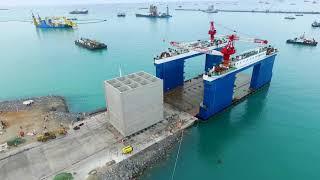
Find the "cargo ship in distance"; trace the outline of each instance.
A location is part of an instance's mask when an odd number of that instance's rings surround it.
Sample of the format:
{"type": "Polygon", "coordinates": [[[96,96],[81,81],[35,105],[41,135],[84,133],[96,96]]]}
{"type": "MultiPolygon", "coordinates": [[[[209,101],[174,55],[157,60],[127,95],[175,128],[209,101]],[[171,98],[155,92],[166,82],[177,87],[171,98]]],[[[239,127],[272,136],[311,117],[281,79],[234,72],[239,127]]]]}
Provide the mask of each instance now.
{"type": "Polygon", "coordinates": [[[77,10],[78,9],[75,10],[70,12],[69,14],[88,14],[89,11],[87,9],[77,10]]]}
{"type": "Polygon", "coordinates": [[[210,5],[206,10],[202,10],[203,12],[210,13],[218,13],[218,9],[217,11],[214,7],[214,5],[210,5]]]}
{"type": "Polygon", "coordinates": [[[54,28],[69,29],[73,28],[77,26],[77,24],[71,20],[70,20],[65,17],[47,17],[43,19],[38,15],[38,18],[35,17],[33,13],[32,15],[33,23],[37,28],[54,28]]]}
{"type": "Polygon", "coordinates": [[[299,37],[297,37],[293,39],[288,39],[286,42],[286,43],[291,44],[295,44],[309,46],[317,46],[318,42],[316,41],[314,40],[316,39],[308,39],[304,36],[306,35],[304,33],[303,35],[298,38],[299,37]]]}
{"type": "Polygon", "coordinates": [[[149,14],[136,14],[136,17],[140,17],[155,18],[169,18],[173,17],[169,14],[169,9],[167,5],[166,9],[166,13],[164,13],[158,12],[157,8],[158,7],[154,5],[150,5],[149,10],[149,14]]]}

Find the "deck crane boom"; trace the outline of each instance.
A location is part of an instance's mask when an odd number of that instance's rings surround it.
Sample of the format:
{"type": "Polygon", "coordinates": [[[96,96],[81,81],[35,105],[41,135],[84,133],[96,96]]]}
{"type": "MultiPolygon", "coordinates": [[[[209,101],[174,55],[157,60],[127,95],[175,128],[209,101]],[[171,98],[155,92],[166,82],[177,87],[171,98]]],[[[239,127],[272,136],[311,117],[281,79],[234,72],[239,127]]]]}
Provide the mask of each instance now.
{"type": "MultiPolygon", "coordinates": [[[[222,36],[222,37],[228,39],[225,46],[221,48],[220,52],[219,50],[210,49],[204,46],[199,46],[199,43],[197,42],[188,43],[170,42],[170,45],[177,47],[181,49],[185,49],[199,52],[204,54],[208,54],[222,56],[223,58],[222,66],[219,64],[215,66],[216,71],[228,69],[230,65],[230,59],[231,55],[236,54],[235,41],[239,41],[252,43],[261,44],[268,44],[268,41],[266,40],[254,38],[246,38],[240,37],[235,34],[231,35],[222,36]],[[192,46],[189,45],[192,44],[192,46]]],[[[214,44],[215,38],[215,36],[217,32],[215,28],[214,23],[212,20],[210,23],[210,27],[208,33],[210,36],[210,42],[214,44]]],[[[218,44],[220,43],[221,45],[222,41],[218,40],[218,44]]]]}

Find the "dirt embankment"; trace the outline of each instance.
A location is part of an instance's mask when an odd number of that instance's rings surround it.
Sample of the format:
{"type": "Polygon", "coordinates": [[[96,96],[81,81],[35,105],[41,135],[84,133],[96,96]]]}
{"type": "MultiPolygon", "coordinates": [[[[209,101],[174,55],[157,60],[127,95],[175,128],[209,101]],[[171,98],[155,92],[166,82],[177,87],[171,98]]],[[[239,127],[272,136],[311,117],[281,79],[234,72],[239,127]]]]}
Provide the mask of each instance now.
{"type": "Polygon", "coordinates": [[[0,127],[0,144],[3,144],[9,140],[21,135],[21,132],[23,132],[23,138],[27,141],[23,145],[36,141],[36,135],[45,131],[53,131],[57,129],[62,126],[67,127],[71,124],[72,121],[77,121],[79,115],[75,114],[69,113],[68,107],[66,103],[64,98],[59,96],[46,96],[42,97],[39,97],[9,101],[0,102],[0,120],[6,125],[0,127]],[[25,105],[23,102],[27,100],[31,100],[34,102],[29,105],[25,105]]]}

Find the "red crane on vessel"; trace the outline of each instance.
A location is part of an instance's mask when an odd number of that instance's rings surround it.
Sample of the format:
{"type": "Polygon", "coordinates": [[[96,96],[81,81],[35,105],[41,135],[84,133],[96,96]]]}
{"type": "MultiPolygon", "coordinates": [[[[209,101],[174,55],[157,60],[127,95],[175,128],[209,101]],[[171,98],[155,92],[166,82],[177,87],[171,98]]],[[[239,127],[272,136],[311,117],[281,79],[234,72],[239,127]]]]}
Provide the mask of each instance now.
{"type": "Polygon", "coordinates": [[[236,53],[236,48],[235,50],[234,42],[237,41],[247,42],[261,44],[268,44],[268,42],[269,41],[260,39],[252,38],[241,38],[240,40],[240,37],[234,34],[228,36],[228,41],[227,45],[220,50],[220,51],[223,55],[223,64],[225,67],[229,67],[230,57],[232,55],[236,53]]]}
{"type": "Polygon", "coordinates": [[[208,32],[208,33],[210,36],[211,43],[212,42],[214,42],[214,38],[217,31],[216,30],[214,26],[214,22],[212,20],[210,23],[210,28],[208,32]]]}
{"type": "MultiPolygon", "coordinates": [[[[210,50],[206,47],[195,47],[191,48],[185,43],[174,42],[170,42],[171,45],[177,47],[185,49],[197,51],[206,54],[212,54],[219,55],[223,56],[223,61],[222,63],[224,68],[229,68],[231,55],[235,54],[236,53],[236,49],[234,43],[236,41],[248,42],[252,43],[263,44],[268,44],[267,40],[258,39],[254,38],[241,38],[238,36],[234,34],[225,36],[224,37],[228,38],[228,40],[227,44],[223,47],[222,47],[220,51],[212,50],[210,50]]],[[[210,40],[212,44],[215,40],[215,36],[217,32],[215,28],[214,23],[212,20],[210,23],[210,27],[208,33],[210,36],[210,40]]],[[[221,39],[220,42],[218,40],[218,44],[222,43],[221,39]]]]}

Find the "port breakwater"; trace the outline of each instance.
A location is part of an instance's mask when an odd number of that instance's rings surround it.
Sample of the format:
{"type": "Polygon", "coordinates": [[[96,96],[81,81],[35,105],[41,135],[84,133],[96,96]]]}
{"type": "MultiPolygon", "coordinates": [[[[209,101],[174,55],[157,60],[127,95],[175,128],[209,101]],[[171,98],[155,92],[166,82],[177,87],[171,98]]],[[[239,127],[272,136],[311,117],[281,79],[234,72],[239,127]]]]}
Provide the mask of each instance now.
{"type": "MultiPolygon", "coordinates": [[[[320,12],[318,11],[286,11],[268,10],[245,10],[227,9],[217,9],[217,12],[231,12],[248,13],[265,13],[282,14],[320,14],[320,12]]],[[[177,11],[200,11],[202,12],[206,10],[201,9],[174,9],[177,11]]]]}

